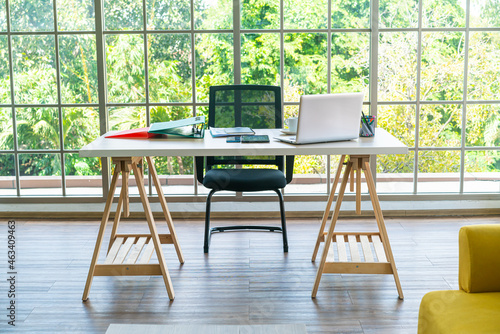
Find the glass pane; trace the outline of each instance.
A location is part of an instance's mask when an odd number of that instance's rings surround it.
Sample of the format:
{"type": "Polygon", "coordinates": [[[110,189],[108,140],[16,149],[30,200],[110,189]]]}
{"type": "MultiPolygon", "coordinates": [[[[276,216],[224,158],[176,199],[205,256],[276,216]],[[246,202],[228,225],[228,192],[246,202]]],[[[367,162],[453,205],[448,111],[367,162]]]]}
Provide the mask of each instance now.
{"type": "Polygon", "coordinates": [[[331,8],[332,16],[332,28],[353,28],[355,29],[370,28],[370,0],[349,1],[341,0],[332,0],[331,8]]]}
{"type": "Polygon", "coordinates": [[[498,14],[500,11],[500,2],[496,1],[486,0],[470,0],[470,27],[500,27],[500,18],[498,14]]]}
{"type": "Polygon", "coordinates": [[[286,188],[286,194],[299,193],[326,193],[326,171],[327,163],[326,156],[296,155],[294,159],[294,175],[292,183],[288,184],[286,188]]]}
{"type": "MultiPolygon", "coordinates": [[[[285,34],[284,38],[285,42],[285,89],[298,90],[301,94],[322,94],[327,93],[327,35],[322,33],[294,33],[292,34],[285,34]]],[[[285,91],[285,96],[294,96],[288,92],[285,91]]]]}
{"type": "Polygon", "coordinates": [[[416,101],[417,61],[417,33],[411,32],[395,32],[393,33],[386,33],[380,34],[379,42],[378,93],[378,97],[380,101],[416,101]]]}
{"type": "Polygon", "coordinates": [[[57,108],[16,108],[17,137],[19,149],[23,150],[32,149],[56,149],[60,148],[59,132],[59,117],[57,108]]]}
{"type": "Polygon", "coordinates": [[[190,1],[168,1],[146,0],[147,12],[147,16],[148,20],[147,25],[147,30],[173,30],[190,29],[191,23],[191,10],[190,1]]]}
{"type": "Polygon", "coordinates": [[[106,53],[107,73],[108,95],[108,101],[112,103],[120,103],[145,102],[145,81],[144,58],[144,41],[142,35],[133,35],[121,34],[119,35],[108,35],[106,38],[106,53]]]}
{"type": "Polygon", "coordinates": [[[54,31],[53,0],[34,1],[12,0],[9,3],[10,10],[11,30],[14,31],[54,31]]]}
{"type": "Polygon", "coordinates": [[[459,100],[463,98],[464,62],[464,33],[458,32],[433,32],[423,34],[422,44],[421,85],[421,100],[459,100]]]}
{"type": "Polygon", "coordinates": [[[472,104],[467,106],[466,119],[466,146],[500,146],[500,105],[486,105],[472,104]]]}
{"type": "Polygon", "coordinates": [[[13,126],[12,117],[12,108],[0,108],[0,150],[13,150],[14,148],[13,126]]]}
{"type": "Polygon", "coordinates": [[[143,0],[104,0],[105,30],[143,30],[143,0]]]}
{"type": "Polygon", "coordinates": [[[279,85],[280,81],[280,42],[278,34],[242,34],[241,49],[241,80],[243,84],[279,85]]]}
{"type": "Polygon", "coordinates": [[[94,158],[80,157],[76,152],[71,154],[65,154],[66,192],[68,195],[72,195],[89,196],[87,195],[97,196],[102,195],[102,181],[101,164],[99,158],[94,158]]]}
{"type": "Polygon", "coordinates": [[[413,181],[415,160],[414,159],[415,153],[411,151],[407,154],[395,155],[377,155],[377,180],[376,187],[378,193],[412,193],[414,189],[413,181]]]}
{"type": "Polygon", "coordinates": [[[190,102],[192,99],[192,82],[191,78],[192,72],[191,63],[191,39],[189,34],[152,34],[148,35],[149,75],[150,102],[190,102]]]}
{"type": "Polygon", "coordinates": [[[109,107],[109,126],[111,131],[118,130],[125,130],[141,128],[146,127],[146,111],[145,107],[109,107]]]}
{"type": "Polygon", "coordinates": [[[200,106],[196,108],[196,116],[205,116],[205,128],[207,128],[208,124],[208,106],[200,106]]]}
{"type": "Polygon", "coordinates": [[[217,1],[211,0],[194,0],[194,19],[195,29],[232,29],[233,23],[232,17],[233,15],[233,0],[221,0],[217,1]]]}
{"type": "Polygon", "coordinates": [[[468,99],[477,100],[500,100],[500,33],[496,32],[471,32],[469,43],[469,67],[468,90],[468,99]]]}
{"type": "Polygon", "coordinates": [[[55,56],[54,36],[12,36],[13,58],[15,93],[15,97],[16,103],[34,104],[57,103],[57,98],[56,69],[55,56]]]}
{"type": "Polygon", "coordinates": [[[462,109],[462,105],[422,105],[420,113],[419,138],[419,146],[424,147],[461,147],[462,109]]]}
{"type": "Polygon", "coordinates": [[[57,0],[57,13],[58,29],[64,31],[95,31],[95,15],[94,0],[57,0]]]}
{"type": "MultiPolygon", "coordinates": [[[[299,105],[288,105],[284,106],[284,119],[286,119],[290,117],[298,117],[299,109],[299,105]]],[[[300,98],[299,96],[298,98],[300,98]]]]}
{"type": "Polygon", "coordinates": [[[0,4],[0,31],[7,31],[7,27],[6,10],[6,3],[5,1],[1,1],[0,4]]]}
{"type": "Polygon", "coordinates": [[[159,106],[151,108],[150,113],[150,119],[151,123],[164,122],[189,118],[193,116],[192,108],[185,106],[159,106]]]}
{"type": "Polygon", "coordinates": [[[99,129],[99,115],[98,108],[84,107],[73,107],[69,108],[63,108],[63,131],[64,149],[79,149],[88,144],[99,137],[100,134],[99,129]]]}
{"type": "Polygon", "coordinates": [[[417,189],[418,193],[441,192],[439,193],[459,192],[460,176],[460,151],[420,151],[419,156],[418,185],[417,189]]]}
{"type": "Polygon", "coordinates": [[[241,4],[241,29],[279,29],[280,25],[280,0],[264,0],[262,1],[243,1],[241,4]]]}
{"type": "Polygon", "coordinates": [[[14,155],[12,154],[0,154],[0,166],[3,166],[0,169],[0,196],[17,196],[16,185],[15,170],[14,155]]]}
{"type": "Polygon", "coordinates": [[[285,29],[322,29],[327,28],[327,0],[284,0],[284,25],[285,29]]]}
{"type": "MultiPolygon", "coordinates": [[[[155,165],[158,175],[193,175],[193,157],[173,157],[170,156],[166,157],[155,157],[155,165]]],[[[191,190],[193,185],[192,178],[189,178],[190,182],[186,185],[190,185],[191,190]]],[[[171,193],[173,189],[169,189],[167,188],[167,193],[171,193]]],[[[175,178],[169,178],[174,182],[175,178]]]]}
{"type": "Polygon", "coordinates": [[[21,187],[21,195],[55,195],[60,196],[62,193],[61,163],[59,154],[20,154],[19,157],[20,175],[21,187]]]}
{"type": "Polygon", "coordinates": [[[415,147],[415,130],[416,114],[414,105],[389,105],[385,106],[379,106],[377,114],[377,127],[383,128],[409,147],[415,147]]]}
{"type": "MultiPolygon", "coordinates": [[[[194,172],[193,163],[193,157],[170,157],[157,157],[154,159],[155,163],[155,167],[159,176],[161,185],[167,185],[167,187],[162,187],[163,192],[166,194],[188,194],[193,192],[193,178],[192,176],[194,172]]],[[[193,116],[193,112],[191,107],[168,107],[161,106],[150,109],[150,115],[151,123],[159,122],[163,122],[188,118],[193,116]]],[[[157,194],[155,187],[153,187],[153,193],[157,194]]]]}
{"type": "Polygon", "coordinates": [[[344,33],[340,34],[332,34],[332,56],[331,93],[356,92],[365,92],[365,101],[369,100],[369,73],[370,33],[344,33]]]}
{"type": "Polygon", "coordinates": [[[208,102],[209,87],[213,85],[226,85],[233,84],[234,75],[233,66],[233,38],[232,34],[197,34],[195,43],[196,61],[196,90],[197,102],[208,102]]]}
{"type": "Polygon", "coordinates": [[[73,35],[69,36],[59,36],[60,67],[61,75],[61,91],[63,103],[98,103],[97,59],[96,58],[96,47],[95,36],[91,35],[73,35]]]}
{"type": "Polygon", "coordinates": [[[485,193],[500,193],[500,151],[469,151],[465,153],[465,164],[464,187],[464,192],[485,193]]]}
{"type": "Polygon", "coordinates": [[[465,27],[465,11],[466,1],[452,1],[430,0],[423,0],[423,10],[424,14],[423,19],[423,26],[426,27],[465,27]]]}
{"type": "Polygon", "coordinates": [[[8,41],[7,36],[0,36],[0,104],[11,104],[10,78],[9,60],[8,45],[8,41]]]}
{"type": "Polygon", "coordinates": [[[418,26],[418,0],[382,0],[379,2],[380,24],[380,28],[414,28],[418,26]]]}
{"type": "MultiPolygon", "coordinates": [[[[156,157],[153,159],[158,176],[162,189],[163,194],[173,195],[177,195],[181,194],[186,195],[192,195],[194,190],[194,181],[195,177],[193,173],[193,157],[156,157]]],[[[200,183],[199,190],[200,193],[208,193],[209,189],[205,188],[200,183]]],[[[153,196],[157,194],[156,188],[153,182],[152,189],[153,196]]]]}
{"type": "MultiPolygon", "coordinates": [[[[14,155],[12,154],[0,154],[0,164],[2,167],[2,169],[0,169],[0,175],[1,177],[10,176],[15,176],[15,170],[14,155]]],[[[15,183],[14,186],[15,188],[15,183]]]]}

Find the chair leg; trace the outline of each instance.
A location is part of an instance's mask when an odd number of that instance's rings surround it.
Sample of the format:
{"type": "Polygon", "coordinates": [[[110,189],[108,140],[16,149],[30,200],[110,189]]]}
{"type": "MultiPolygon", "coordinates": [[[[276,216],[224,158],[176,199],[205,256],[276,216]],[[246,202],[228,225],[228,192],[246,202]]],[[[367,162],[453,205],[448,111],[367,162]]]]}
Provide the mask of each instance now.
{"type": "Polygon", "coordinates": [[[211,203],[211,199],[216,190],[211,190],[207,197],[206,206],[205,225],[204,246],[204,253],[208,253],[210,242],[211,233],[210,230],[210,217],[211,203]]]}
{"type": "Polygon", "coordinates": [[[275,190],[279,198],[280,206],[280,211],[282,228],[283,244],[283,246],[284,252],[288,252],[288,246],[287,237],[286,224],[285,211],[283,195],[279,189],[275,190]]]}

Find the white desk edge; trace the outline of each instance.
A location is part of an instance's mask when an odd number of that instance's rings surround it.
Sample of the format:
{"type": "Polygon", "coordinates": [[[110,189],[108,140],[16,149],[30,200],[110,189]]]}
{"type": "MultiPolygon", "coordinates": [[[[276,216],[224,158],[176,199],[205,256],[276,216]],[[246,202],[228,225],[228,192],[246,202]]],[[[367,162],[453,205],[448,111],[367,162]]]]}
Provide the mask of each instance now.
{"type": "Polygon", "coordinates": [[[356,140],[300,145],[287,144],[273,138],[282,134],[278,129],[256,129],[256,134],[267,134],[270,138],[270,143],[226,143],[226,138],[212,138],[208,131],[203,139],[198,139],[175,137],[156,139],[132,139],[108,138],[104,135],[82,148],[79,152],[80,157],[105,157],[180,156],[196,156],[247,155],[338,155],[346,154],[353,155],[407,154],[408,150],[407,146],[383,129],[377,127],[375,136],[368,138],[360,138],[356,140]]]}

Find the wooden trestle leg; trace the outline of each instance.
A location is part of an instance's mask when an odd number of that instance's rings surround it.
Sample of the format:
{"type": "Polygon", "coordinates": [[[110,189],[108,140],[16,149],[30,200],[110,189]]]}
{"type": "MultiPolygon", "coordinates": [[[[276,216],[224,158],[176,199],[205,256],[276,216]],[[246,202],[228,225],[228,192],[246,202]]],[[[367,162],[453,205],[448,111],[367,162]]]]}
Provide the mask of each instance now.
{"type": "Polygon", "coordinates": [[[87,301],[92,281],[94,276],[148,275],[159,275],[163,277],[169,299],[174,301],[175,295],[162,249],[160,244],[174,244],[180,263],[185,263],[173,224],[152,159],[147,157],[150,172],[153,179],[169,230],[170,234],[158,234],[144,184],[144,177],[141,157],[112,158],[115,168],[112,180],[92,259],[82,300],[87,301]],[[129,216],[129,204],[128,179],[132,170],[133,170],[150,233],[151,234],[117,234],[122,208],[124,217],[129,216]],[[118,178],[122,174],[122,186],[112,230],[107,256],[103,264],[97,264],[105,230],[109,217],[118,178]],[[158,263],[149,264],[153,251],[157,253],[158,263]]]}
{"type": "Polygon", "coordinates": [[[336,188],[338,184],[345,160],[346,156],[342,155],[340,159],[331,189],[328,199],[327,204],[322,219],[321,227],[320,227],[317,239],[313,253],[311,262],[314,262],[317,256],[320,244],[324,239],[324,233],[325,227],[331,208],[335,194],[336,188]]]}
{"type": "MultiPolygon", "coordinates": [[[[328,232],[324,231],[326,220],[330,211],[336,186],[337,178],[343,166],[339,165],[336,177],[323,218],[312,259],[314,262],[320,242],[324,242],[324,247],[312,292],[312,298],[316,297],[320,281],[323,273],[379,274],[393,274],[400,300],[404,298],[382,213],[369,163],[370,155],[351,155],[344,173],[333,215],[328,232]],[[342,202],[349,179],[351,180],[351,189],[356,189],[356,213],[361,214],[361,172],[364,172],[379,232],[334,232],[339,215],[342,202]]],[[[345,157],[341,158],[341,165],[345,157]]]]}
{"type": "Polygon", "coordinates": [[[121,172],[121,164],[116,163],[115,167],[104,211],[99,230],[89,271],[87,278],[86,284],[82,298],[83,302],[87,300],[94,275],[97,261],[102,243],[107,222],[108,222],[117,182],[119,176],[121,172]]]}

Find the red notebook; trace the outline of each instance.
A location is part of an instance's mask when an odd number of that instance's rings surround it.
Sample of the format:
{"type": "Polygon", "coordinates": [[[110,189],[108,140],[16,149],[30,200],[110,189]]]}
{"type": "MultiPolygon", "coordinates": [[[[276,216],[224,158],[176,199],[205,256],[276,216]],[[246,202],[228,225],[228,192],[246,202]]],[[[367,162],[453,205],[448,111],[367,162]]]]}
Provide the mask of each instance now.
{"type": "Polygon", "coordinates": [[[161,134],[150,133],[148,132],[150,128],[149,127],[145,127],[145,128],[126,130],[121,131],[105,136],[107,138],[149,138],[161,136],[161,134]]]}

